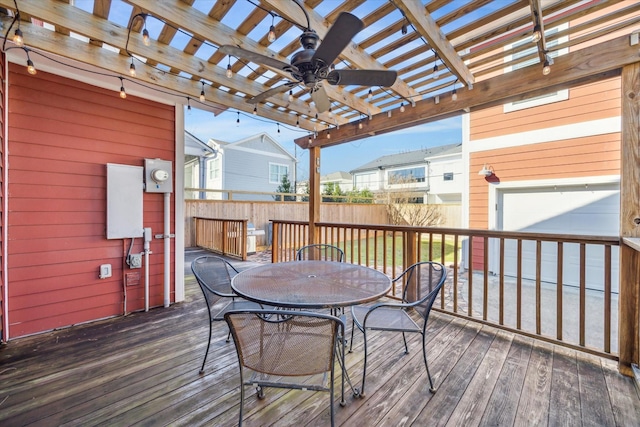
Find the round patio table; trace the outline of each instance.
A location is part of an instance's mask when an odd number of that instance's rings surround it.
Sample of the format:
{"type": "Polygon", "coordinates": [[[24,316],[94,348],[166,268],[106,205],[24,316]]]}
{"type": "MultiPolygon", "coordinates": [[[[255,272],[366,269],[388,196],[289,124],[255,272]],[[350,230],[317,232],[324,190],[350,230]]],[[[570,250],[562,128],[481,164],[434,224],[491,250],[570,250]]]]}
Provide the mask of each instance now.
{"type": "Polygon", "coordinates": [[[305,309],[334,308],[356,305],[376,300],[388,293],[391,288],[391,279],[383,273],[368,267],[349,263],[324,261],[292,261],[280,263],[267,264],[242,271],[232,279],[231,286],[235,292],[246,299],[270,306],[305,309]]]}

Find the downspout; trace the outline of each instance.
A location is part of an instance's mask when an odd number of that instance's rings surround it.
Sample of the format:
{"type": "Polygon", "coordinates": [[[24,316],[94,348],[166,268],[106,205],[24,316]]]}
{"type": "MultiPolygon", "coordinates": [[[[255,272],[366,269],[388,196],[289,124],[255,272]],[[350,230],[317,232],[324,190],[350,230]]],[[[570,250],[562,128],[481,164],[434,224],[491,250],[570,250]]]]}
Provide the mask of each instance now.
{"type": "Polygon", "coordinates": [[[4,198],[3,196],[2,245],[2,259],[3,301],[2,299],[3,337],[4,341],[8,341],[9,337],[8,283],[8,193],[8,120],[8,92],[9,88],[8,79],[8,60],[5,53],[3,56],[3,81],[4,85],[3,108],[4,129],[3,154],[3,181],[2,185],[4,198]]]}
{"type": "Polygon", "coordinates": [[[164,193],[164,230],[163,234],[164,244],[164,306],[165,308],[170,306],[170,242],[171,237],[170,232],[170,193],[164,193]]]}

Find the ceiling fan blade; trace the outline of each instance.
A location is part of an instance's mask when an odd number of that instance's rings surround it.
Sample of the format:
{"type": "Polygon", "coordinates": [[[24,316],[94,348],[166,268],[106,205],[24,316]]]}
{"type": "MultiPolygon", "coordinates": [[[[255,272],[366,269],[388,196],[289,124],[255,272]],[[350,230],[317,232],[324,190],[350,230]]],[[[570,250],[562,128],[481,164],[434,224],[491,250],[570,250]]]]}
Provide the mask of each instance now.
{"type": "Polygon", "coordinates": [[[326,80],[332,85],[352,85],[389,87],[395,83],[397,76],[397,72],[392,70],[356,70],[345,69],[341,70],[334,70],[329,73],[326,80]]]}
{"type": "Polygon", "coordinates": [[[322,41],[312,58],[312,62],[321,61],[326,65],[332,64],[337,57],[357,33],[361,31],[365,24],[357,17],[347,12],[341,12],[333,25],[328,31],[322,41]]]}
{"type": "Polygon", "coordinates": [[[224,54],[233,56],[247,60],[254,63],[269,66],[273,68],[284,70],[289,72],[293,70],[298,70],[294,66],[276,59],[257,53],[246,50],[245,49],[230,45],[222,45],[218,51],[224,54]]]}
{"type": "Polygon", "coordinates": [[[253,97],[247,99],[246,102],[250,104],[256,104],[260,103],[264,101],[268,98],[277,94],[285,91],[297,85],[297,82],[289,82],[277,87],[272,88],[253,97]]]}
{"type": "Polygon", "coordinates": [[[321,113],[327,111],[330,107],[330,101],[326,92],[326,91],[322,85],[318,85],[314,88],[312,88],[310,94],[318,112],[321,113]]]}

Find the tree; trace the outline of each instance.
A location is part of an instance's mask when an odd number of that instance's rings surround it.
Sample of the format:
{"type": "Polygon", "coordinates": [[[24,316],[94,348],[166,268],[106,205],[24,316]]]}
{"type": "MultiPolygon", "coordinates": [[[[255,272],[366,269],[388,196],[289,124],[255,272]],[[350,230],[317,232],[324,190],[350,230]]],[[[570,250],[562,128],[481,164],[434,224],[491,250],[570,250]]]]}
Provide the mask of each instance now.
{"type": "MultiPolygon", "coordinates": [[[[280,185],[276,189],[276,193],[295,193],[291,182],[290,182],[287,173],[282,178],[280,185]]],[[[277,195],[273,196],[276,201],[284,199],[284,201],[295,201],[297,197],[293,196],[285,196],[277,195]]]]}
{"type": "Polygon", "coordinates": [[[332,196],[344,196],[345,194],[341,189],[338,183],[330,182],[325,185],[324,191],[322,193],[323,198],[322,198],[324,202],[345,202],[345,199],[342,197],[329,197],[332,196]]]}
{"type": "Polygon", "coordinates": [[[374,203],[374,196],[370,189],[366,189],[359,190],[353,190],[347,193],[348,199],[347,199],[349,203],[372,204],[374,203]]]}
{"type": "Polygon", "coordinates": [[[412,190],[409,185],[414,181],[409,179],[401,183],[403,187],[388,192],[383,195],[389,220],[392,225],[429,226],[439,225],[442,221],[442,215],[437,205],[423,203],[424,194],[412,190]]]}

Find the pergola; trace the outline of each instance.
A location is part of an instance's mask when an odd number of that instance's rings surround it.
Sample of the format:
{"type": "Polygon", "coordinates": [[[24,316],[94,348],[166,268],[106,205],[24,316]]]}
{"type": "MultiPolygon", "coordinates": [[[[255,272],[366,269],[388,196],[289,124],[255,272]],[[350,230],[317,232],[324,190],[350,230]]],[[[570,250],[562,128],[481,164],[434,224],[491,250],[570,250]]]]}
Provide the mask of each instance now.
{"type": "MultiPolygon", "coordinates": [[[[8,37],[5,47],[22,49],[37,70],[40,55],[99,69],[112,76],[114,91],[138,82],[180,99],[182,103],[219,114],[227,110],[258,114],[262,117],[307,130],[310,134],[295,141],[297,145],[310,151],[310,183],[309,224],[313,240],[313,224],[320,219],[319,169],[321,148],[428,122],[592,81],[618,76],[622,77],[621,234],[619,335],[620,370],[629,375],[631,364],[640,361],[640,283],[638,279],[640,228],[640,102],[636,95],[640,90],[640,2],[625,0],[525,0],[433,1],[407,0],[372,1],[358,0],[306,0],[302,6],[296,0],[125,0],[66,1],[21,0],[0,0],[2,24],[8,37]],[[299,49],[301,29],[310,26],[322,40],[341,11],[355,14],[365,25],[334,63],[336,69],[397,70],[398,78],[390,88],[323,84],[331,103],[331,109],[320,112],[312,102],[307,88],[297,84],[254,105],[248,99],[291,80],[289,72],[235,58],[217,51],[223,45],[236,46],[284,62],[299,49]],[[504,69],[529,60],[535,64],[504,74],[504,69]],[[10,42],[16,29],[22,32],[24,48],[10,42]],[[580,22],[554,32],[546,31],[570,22],[580,22]],[[268,32],[272,25],[277,38],[271,45],[268,32]],[[571,53],[553,58],[554,52],[568,48],[571,53]],[[532,44],[532,32],[539,31],[540,38],[532,44]],[[551,66],[551,72],[543,75],[543,65],[551,66]],[[129,74],[132,63],[136,70],[135,78],[129,74]],[[151,35],[147,46],[142,33],[151,35]],[[534,45],[535,53],[525,54],[534,45]]],[[[14,59],[23,54],[16,50],[12,54],[14,59]]]]}

